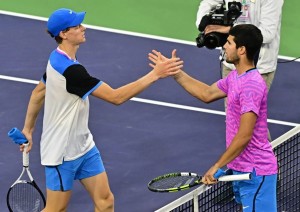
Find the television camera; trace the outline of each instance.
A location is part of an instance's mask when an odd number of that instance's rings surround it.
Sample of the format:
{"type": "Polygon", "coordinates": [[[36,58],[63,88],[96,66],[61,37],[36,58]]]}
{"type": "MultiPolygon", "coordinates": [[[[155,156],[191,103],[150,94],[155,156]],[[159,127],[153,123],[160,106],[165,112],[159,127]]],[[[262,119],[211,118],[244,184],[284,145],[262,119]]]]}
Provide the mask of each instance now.
{"type": "Polygon", "coordinates": [[[213,25],[232,26],[238,17],[242,14],[241,9],[241,2],[231,1],[230,2],[219,4],[215,7],[207,14],[203,16],[197,29],[201,32],[200,33],[196,39],[197,47],[201,48],[201,47],[205,46],[209,49],[214,49],[214,48],[223,46],[226,42],[228,35],[228,34],[219,33],[217,32],[212,32],[204,35],[204,31],[207,25],[213,25]]]}

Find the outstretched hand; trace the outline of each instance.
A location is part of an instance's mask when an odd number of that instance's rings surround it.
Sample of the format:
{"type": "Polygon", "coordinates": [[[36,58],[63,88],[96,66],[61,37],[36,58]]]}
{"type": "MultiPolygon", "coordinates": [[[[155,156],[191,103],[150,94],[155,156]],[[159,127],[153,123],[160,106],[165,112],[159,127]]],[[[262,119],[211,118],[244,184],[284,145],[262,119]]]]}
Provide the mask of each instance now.
{"type": "Polygon", "coordinates": [[[153,50],[151,51],[153,52],[148,54],[148,59],[153,63],[149,63],[149,66],[153,68],[153,70],[157,75],[160,78],[164,78],[166,77],[175,75],[180,72],[182,67],[183,67],[183,61],[179,58],[176,55],[176,50],[173,50],[172,52],[172,56],[170,59],[166,57],[159,52],[155,50],[153,50]]]}
{"type": "MultiPolygon", "coordinates": [[[[154,64],[149,63],[149,66],[153,68],[154,68],[157,63],[161,63],[169,59],[163,55],[159,52],[155,50],[153,50],[151,51],[153,52],[148,54],[148,59],[154,64]]],[[[177,58],[176,54],[176,50],[175,48],[172,52],[172,58],[177,58]]]]}

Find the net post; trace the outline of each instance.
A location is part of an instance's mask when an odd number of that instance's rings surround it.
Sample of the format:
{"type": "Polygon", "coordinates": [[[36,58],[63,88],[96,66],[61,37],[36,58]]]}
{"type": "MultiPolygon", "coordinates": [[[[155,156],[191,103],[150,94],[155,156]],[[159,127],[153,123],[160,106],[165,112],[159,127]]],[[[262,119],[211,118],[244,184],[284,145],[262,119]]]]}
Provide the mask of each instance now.
{"type": "Polygon", "coordinates": [[[199,212],[199,208],[198,197],[198,192],[194,192],[193,194],[193,198],[194,212],[199,212]]]}

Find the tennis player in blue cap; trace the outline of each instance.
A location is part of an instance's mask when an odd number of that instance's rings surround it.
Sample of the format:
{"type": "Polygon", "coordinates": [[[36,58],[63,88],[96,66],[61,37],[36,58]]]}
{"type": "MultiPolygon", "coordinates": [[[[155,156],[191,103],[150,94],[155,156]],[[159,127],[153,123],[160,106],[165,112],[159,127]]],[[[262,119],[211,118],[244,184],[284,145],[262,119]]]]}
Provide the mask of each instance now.
{"type": "Polygon", "coordinates": [[[145,89],[158,79],[177,74],[182,67],[183,62],[178,58],[173,58],[158,64],[147,74],[135,81],[116,89],[114,89],[103,81],[90,75],[82,64],[77,60],[76,55],[79,46],[86,41],[85,34],[86,28],[82,25],[86,12],[76,12],[70,9],[62,8],[52,13],[47,23],[47,29],[49,33],[57,42],[58,46],[50,55],[47,66],[46,71],[41,80],[32,93],[28,106],[24,127],[22,131],[28,140],[30,145],[28,152],[32,147],[32,135],[38,114],[44,104],[43,129],[41,139],[41,163],[45,166],[47,195],[46,207],[43,212],[66,211],[68,203],[70,198],[74,180],[79,180],[90,195],[95,205],[95,211],[114,211],[114,197],[110,189],[106,172],[99,151],[95,145],[94,139],[88,127],[89,109],[89,94],[116,105],[120,105],[145,89]]]}

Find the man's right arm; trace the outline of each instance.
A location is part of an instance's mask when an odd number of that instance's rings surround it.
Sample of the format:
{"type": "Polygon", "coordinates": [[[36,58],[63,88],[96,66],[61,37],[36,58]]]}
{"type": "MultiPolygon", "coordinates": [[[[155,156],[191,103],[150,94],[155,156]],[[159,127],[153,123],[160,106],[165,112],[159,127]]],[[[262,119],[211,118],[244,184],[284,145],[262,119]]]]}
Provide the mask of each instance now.
{"type": "Polygon", "coordinates": [[[35,124],[39,113],[44,103],[46,87],[44,83],[40,81],[38,85],[36,86],[32,92],[28,106],[25,120],[24,127],[22,131],[22,132],[28,140],[29,142],[29,144],[28,150],[29,152],[32,146],[32,134],[34,130],[35,124]]]}
{"type": "Polygon", "coordinates": [[[217,83],[213,83],[212,85],[208,85],[190,76],[186,73],[183,71],[179,72],[181,73],[176,74],[174,78],[178,84],[179,84],[190,94],[196,98],[206,103],[209,103],[222,98],[226,97],[226,95],[223,91],[218,88],[217,83]]]}
{"type": "MultiPolygon", "coordinates": [[[[209,103],[214,101],[218,99],[226,97],[226,93],[225,93],[220,89],[218,88],[217,83],[211,84],[213,85],[208,85],[190,76],[181,69],[179,70],[181,71],[174,75],[174,78],[178,84],[179,84],[190,94],[196,98],[206,103],[209,103]]],[[[151,68],[152,67],[159,62],[163,61],[167,59],[167,57],[166,57],[156,50],[152,50],[152,51],[148,56],[149,60],[154,64],[150,64],[151,68]]],[[[172,58],[177,58],[176,54],[176,50],[175,48],[172,52],[172,58]]]]}
{"type": "Polygon", "coordinates": [[[165,61],[161,61],[152,66],[153,69],[147,74],[133,82],[127,84],[116,89],[114,89],[108,85],[109,84],[104,83],[92,92],[92,95],[96,97],[117,105],[121,104],[140,93],[150,86],[153,83],[158,80],[169,76],[173,76],[178,73],[183,66],[183,61],[175,57],[170,59],[166,59],[165,61]]]}

